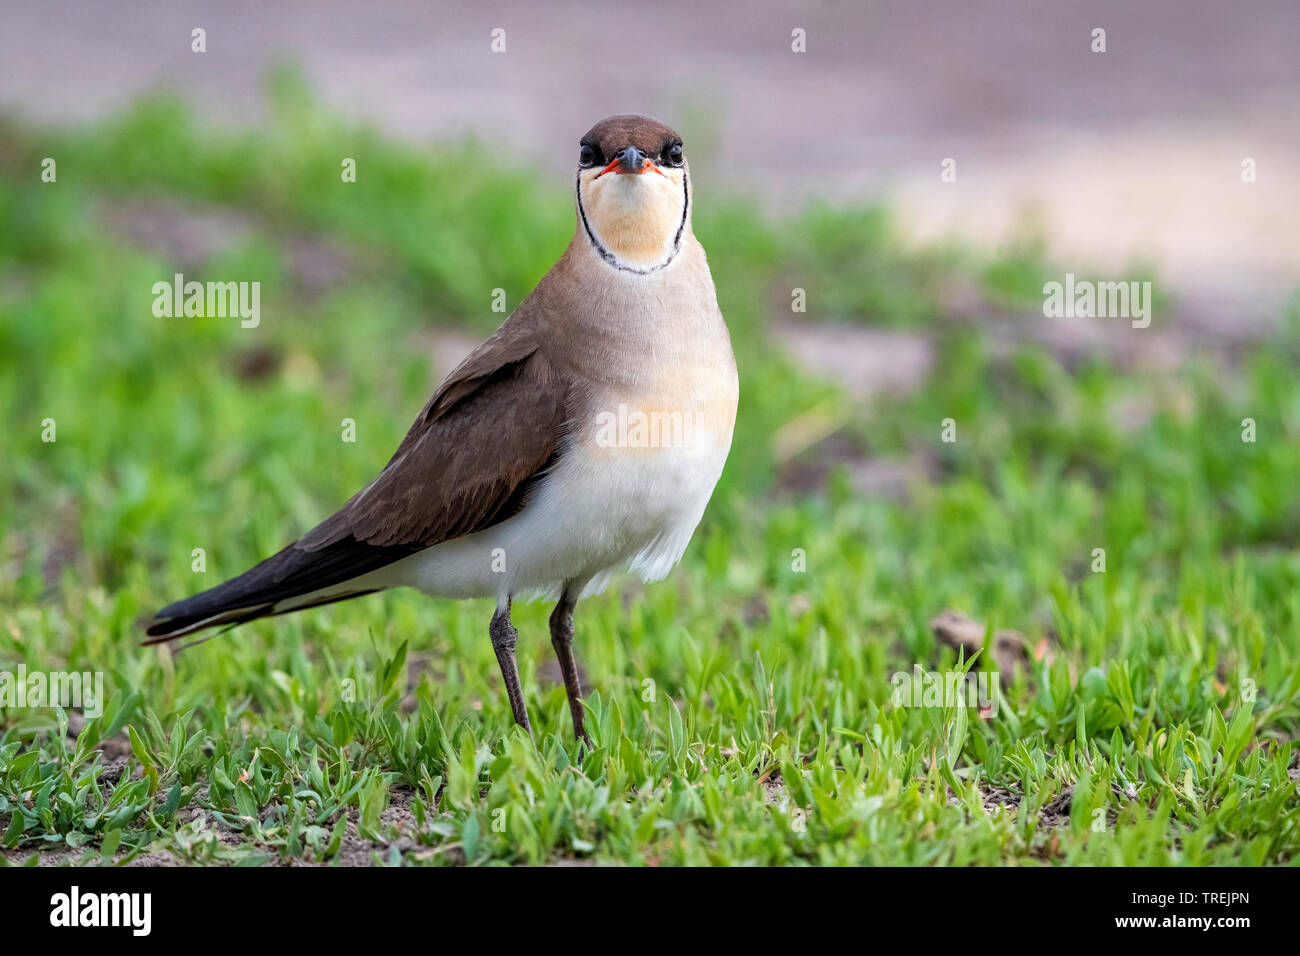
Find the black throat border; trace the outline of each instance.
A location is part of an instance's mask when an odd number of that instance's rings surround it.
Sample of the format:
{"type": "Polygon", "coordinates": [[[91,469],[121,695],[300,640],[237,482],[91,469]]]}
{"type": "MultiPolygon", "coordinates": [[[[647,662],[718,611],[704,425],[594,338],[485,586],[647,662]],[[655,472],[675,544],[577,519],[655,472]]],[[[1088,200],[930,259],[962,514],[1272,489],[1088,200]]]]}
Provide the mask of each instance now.
{"type": "Polygon", "coordinates": [[[648,275],[661,270],[673,262],[679,252],[680,242],[688,216],[690,199],[688,174],[683,168],[683,189],[684,197],[682,218],[674,238],[671,252],[663,262],[644,268],[640,268],[625,264],[613,253],[602,245],[592,231],[586,215],[581,196],[581,169],[575,177],[575,192],[580,218],[589,241],[604,261],[616,269],[638,275],[648,275]]]}

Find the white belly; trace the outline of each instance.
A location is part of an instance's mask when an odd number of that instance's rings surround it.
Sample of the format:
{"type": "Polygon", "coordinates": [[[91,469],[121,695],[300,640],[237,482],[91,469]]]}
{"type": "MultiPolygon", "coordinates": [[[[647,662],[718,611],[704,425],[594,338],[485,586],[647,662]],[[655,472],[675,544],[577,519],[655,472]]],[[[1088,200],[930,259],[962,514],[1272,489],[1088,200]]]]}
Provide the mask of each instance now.
{"type": "Polygon", "coordinates": [[[629,569],[648,581],[663,578],[681,557],[705,509],[729,452],[734,416],[734,397],[729,414],[712,427],[702,418],[661,422],[658,430],[639,431],[634,413],[620,423],[616,404],[600,426],[594,419],[569,445],[521,513],[492,528],[432,547],[375,573],[374,578],[386,584],[412,586],[430,595],[455,598],[495,596],[501,604],[508,597],[555,597],[566,584],[587,596],[604,589],[615,572],[629,569]]]}

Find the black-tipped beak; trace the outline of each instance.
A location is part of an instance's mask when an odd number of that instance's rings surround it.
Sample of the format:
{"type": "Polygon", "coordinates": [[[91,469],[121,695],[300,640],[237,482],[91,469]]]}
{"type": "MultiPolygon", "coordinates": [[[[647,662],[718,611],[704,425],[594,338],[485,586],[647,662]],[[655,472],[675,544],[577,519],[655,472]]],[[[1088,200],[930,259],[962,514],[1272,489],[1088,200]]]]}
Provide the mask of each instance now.
{"type": "Polygon", "coordinates": [[[648,172],[654,172],[660,175],[665,175],[654,162],[647,159],[646,154],[634,146],[627,146],[613,158],[611,162],[598,174],[597,179],[606,174],[613,172],[623,174],[639,175],[648,172]]]}
{"type": "Polygon", "coordinates": [[[635,146],[628,145],[618,156],[620,173],[637,174],[641,172],[646,159],[645,154],[635,146]]]}

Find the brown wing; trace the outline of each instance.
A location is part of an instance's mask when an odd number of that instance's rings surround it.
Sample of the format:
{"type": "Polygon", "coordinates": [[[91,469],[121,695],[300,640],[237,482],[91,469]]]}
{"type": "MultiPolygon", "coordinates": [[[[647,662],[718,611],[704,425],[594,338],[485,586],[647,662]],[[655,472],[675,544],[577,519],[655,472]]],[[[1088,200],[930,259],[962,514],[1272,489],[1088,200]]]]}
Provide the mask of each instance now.
{"type": "Polygon", "coordinates": [[[237,577],[214,588],[163,608],[146,627],[153,643],[219,624],[236,623],[282,612],[279,602],[343,583],[443,541],[488,528],[520,511],[533,484],[559,454],[568,415],[570,385],[539,351],[532,330],[524,324],[508,322],[474,352],[440,386],[379,476],[331,517],[291,545],[237,577]]]}
{"type": "Polygon", "coordinates": [[[536,347],[529,332],[505,326],[467,358],[434,394],[381,474],[334,515],[297,542],[306,551],[316,551],[349,536],[364,544],[382,547],[409,545],[429,546],[492,526],[519,511],[531,481],[547,466],[558,451],[568,413],[568,385],[536,347]]]}

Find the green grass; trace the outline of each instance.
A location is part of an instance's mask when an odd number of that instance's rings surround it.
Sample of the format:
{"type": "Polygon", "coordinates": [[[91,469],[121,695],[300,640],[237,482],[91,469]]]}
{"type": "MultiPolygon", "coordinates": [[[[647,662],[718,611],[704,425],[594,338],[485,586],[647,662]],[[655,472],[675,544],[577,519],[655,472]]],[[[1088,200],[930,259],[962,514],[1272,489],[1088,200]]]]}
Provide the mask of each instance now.
{"type": "Polygon", "coordinates": [[[591,684],[588,723],[596,748],[580,757],[551,668],[545,606],[519,606],[520,662],[535,738],[513,729],[486,631],[491,606],[395,592],[239,629],[181,654],[139,646],[141,616],[240,571],[320,520],[381,467],[431,390],[430,329],[451,324],[474,336],[494,328],[493,288],[517,305],[563,249],[574,227],[567,183],[495,166],[473,143],[418,151],[337,122],[282,76],[272,123],[248,135],[204,129],[177,104],[152,100],[105,124],[56,134],[6,123],[0,143],[0,671],[94,670],[105,674],[106,712],[77,729],[62,710],[0,707],[0,858],[17,864],[57,850],[67,863],[176,857],[197,862],[538,863],[578,857],[604,863],[1185,864],[1294,862],[1300,845],[1293,740],[1300,725],[1300,380],[1300,322],[1243,355],[1226,373],[1206,359],[1161,376],[1091,361],[1071,370],[1030,342],[999,356],[978,324],[943,314],[944,282],[973,283],[995,302],[1030,302],[1045,267],[1033,243],[998,254],[900,251],[884,210],[813,208],[783,225],[701,194],[696,215],[741,364],[741,414],[729,466],[680,569],[648,588],[629,581],[579,606],[577,647],[591,684]],[[797,286],[809,289],[810,319],[890,325],[930,336],[938,361],[925,388],[863,409],[791,367],[766,329],[797,286]],[[151,286],[180,267],[113,232],[114,213],[156,203],[238,212],[247,226],[186,276],[262,281],[262,326],[249,331],[230,319],[154,319],[151,286]],[[998,715],[985,721],[958,707],[899,707],[891,701],[893,673],[957,666],[927,622],[948,607],[1052,648],[1003,686],[998,715]],[[932,462],[906,501],[856,494],[843,467],[814,495],[782,490],[774,437],[791,422],[827,411],[874,455],[932,462]],[[332,243],[345,267],[319,290],[305,289],[293,253],[303,242],[332,243]],[[58,183],[39,182],[42,157],[57,158],[58,183]],[[340,182],[341,157],[358,159],[358,182],[340,182]],[[1118,409],[1136,404],[1151,415],[1128,425],[1118,409]],[[940,441],[942,419],[956,419],[958,442],[940,441]],[[1258,441],[1241,442],[1244,417],[1257,420],[1258,441]],[[343,418],[357,422],[356,443],[339,440],[343,418]],[[206,573],[191,571],[193,549],[206,550],[206,573]],[[42,420],[53,418],[58,441],[42,442],[42,420]],[[1093,572],[1093,549],[1105,548],[1105,573],[1093,572]]]}

